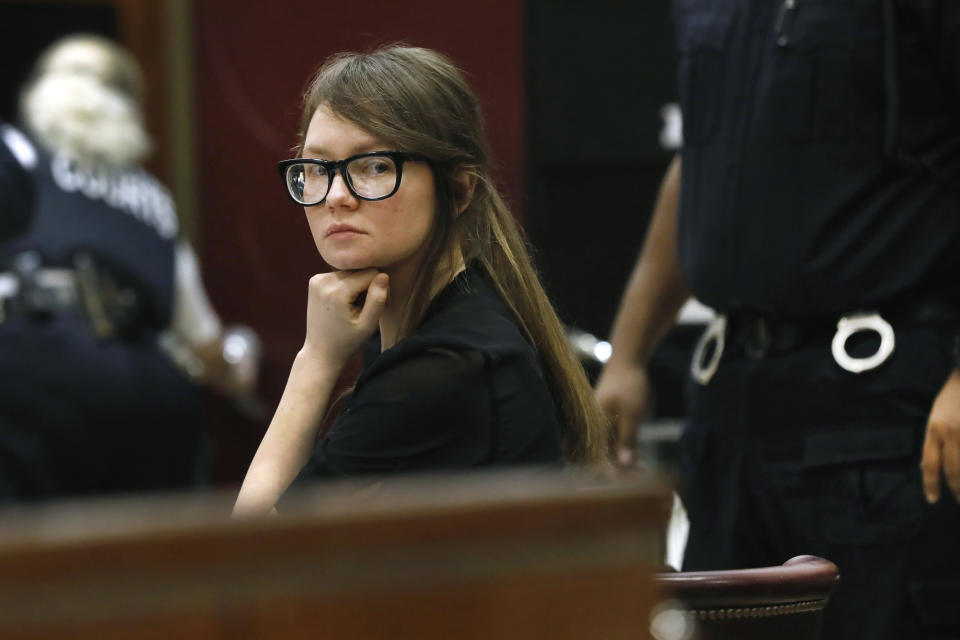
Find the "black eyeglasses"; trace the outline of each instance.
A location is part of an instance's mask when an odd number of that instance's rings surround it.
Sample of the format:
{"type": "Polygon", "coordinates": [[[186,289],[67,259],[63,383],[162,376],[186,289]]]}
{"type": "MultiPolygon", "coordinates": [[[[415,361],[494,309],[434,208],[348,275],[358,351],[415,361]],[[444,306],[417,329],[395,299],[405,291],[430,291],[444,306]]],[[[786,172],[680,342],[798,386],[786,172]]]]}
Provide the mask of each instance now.
{"type": "Polygon", "coordinates": [[[290,197],[297,203],[304,206],[315,206],[323,203],[326,199],[336,174],[339,171],[349,191],[357,198],[370,201],[383,200],[395,194],[401,183],[403,165],[405,161],[427,161],[421,154],[397,151],[377,151],[355,155],[338,161],[299,158],[279,161],[278,169],[290,197]]]}

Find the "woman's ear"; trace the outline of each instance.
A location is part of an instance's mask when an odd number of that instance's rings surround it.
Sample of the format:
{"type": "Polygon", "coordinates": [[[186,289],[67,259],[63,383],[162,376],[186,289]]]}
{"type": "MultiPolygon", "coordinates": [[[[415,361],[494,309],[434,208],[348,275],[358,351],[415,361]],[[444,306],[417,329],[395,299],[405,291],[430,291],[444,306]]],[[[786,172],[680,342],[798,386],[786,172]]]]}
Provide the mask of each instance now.
{"type": "Polygon", "coordinates": [[[472,167],[461,167],[455,173],[452,180],[457,212],[458,216],[468,207],[473,198],[477,181],[477,174],[472,167]]]}

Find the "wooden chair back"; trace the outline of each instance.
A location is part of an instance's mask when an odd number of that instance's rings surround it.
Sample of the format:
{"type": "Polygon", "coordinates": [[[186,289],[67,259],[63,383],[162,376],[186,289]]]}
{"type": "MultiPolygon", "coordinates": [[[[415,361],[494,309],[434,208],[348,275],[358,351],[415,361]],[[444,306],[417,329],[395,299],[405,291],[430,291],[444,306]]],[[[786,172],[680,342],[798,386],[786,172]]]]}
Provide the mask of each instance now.
{"type": "Polygon", "coordinates": [[[657,573],[656,582],[660,593],[675,602],[663,604],[654,617],[654,636],[661,640],[679,640],[683,633],[675,630],[684,627],[700,640],[817,640],[820,636],[822,613],[839,581],[839,570],[833,562],[813,556],[799,556],[789,560],[781,566],[720,571],[657,573]],[[682,616],[687,625],[681,624],[676,616],[682,616]]]}

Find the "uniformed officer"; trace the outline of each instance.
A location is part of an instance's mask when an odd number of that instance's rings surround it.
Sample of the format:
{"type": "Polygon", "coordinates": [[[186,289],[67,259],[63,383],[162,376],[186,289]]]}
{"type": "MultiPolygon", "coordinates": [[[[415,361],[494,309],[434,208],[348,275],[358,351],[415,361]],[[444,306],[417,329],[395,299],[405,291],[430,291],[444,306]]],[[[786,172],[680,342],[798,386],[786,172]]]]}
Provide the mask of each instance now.
{"type": "Polygon", "coordinates": [[[598,383],[597,396],[617,426],[621,461],[630,462],[637,423],[646,405],[645,363],[690,293],[719,312],[693,359],[689,419],[681,443],[681,493],[691,521],[684,569],[713,569],[773,565],[799,554],[818,554],[840,565],[841,584],[825,614],[824,638],[960,638],[960,379],[953,349],[960,320],[960,3],[944,0],[678,0],[675,4],[679,91],[684,120],[684,147],[666,174],[644,246],[613,326],[613,354],[598,383]]]}
{"type": "Polygon", "coordinates": [[[225,333],[203,290],[193,251],[180,237],[175,207],[166,189],[138,165],[151,146],[140,115],[141,73],[136,61],[115,43],[95,36],[71,36],[53,45],[40,59],[21,99],[23,131],[7,128],[5,136],[20,141],[35,196],[32,225],[0,250],[0,502],[108,492],[187,487],[199,481],[205,455],[198,380],[229,392],[248,391],[255,383],[256,353],[236,339],[225,341],[225,333]]]}

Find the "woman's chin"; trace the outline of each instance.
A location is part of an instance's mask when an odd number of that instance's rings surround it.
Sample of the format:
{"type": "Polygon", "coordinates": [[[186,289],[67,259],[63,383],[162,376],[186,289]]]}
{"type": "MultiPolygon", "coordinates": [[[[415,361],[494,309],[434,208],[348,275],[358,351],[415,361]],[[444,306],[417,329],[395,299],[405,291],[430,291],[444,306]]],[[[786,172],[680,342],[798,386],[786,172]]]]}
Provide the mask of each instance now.
{"type": "Polygon", "coordinates": [[[321,254],[321,258],[332,268],[339,271],[354,270],[359,270],[373,267],[375,266],[370,259],[366,259],[357,257],[349,257],[333,255],[329,256],[325,256],[321,254]]]}

